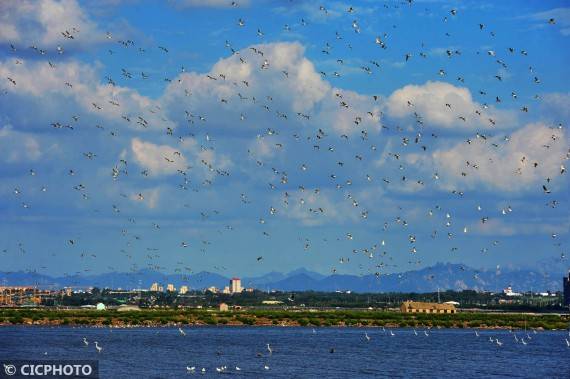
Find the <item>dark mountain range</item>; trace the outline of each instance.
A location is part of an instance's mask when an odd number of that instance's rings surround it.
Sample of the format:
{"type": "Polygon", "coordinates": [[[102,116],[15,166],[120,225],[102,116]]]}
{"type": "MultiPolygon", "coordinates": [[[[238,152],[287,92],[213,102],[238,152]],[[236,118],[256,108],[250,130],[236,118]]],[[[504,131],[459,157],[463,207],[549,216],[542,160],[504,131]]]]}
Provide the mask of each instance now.
{"type": "MultiPolygon", "coordinates": [[[[458,264],[440,263],[433,266],[417,270],[378,276],[372,275],[360,276],[356,275],[338,274],[327,276],[301,268],[286,274],[275,272],[256,277],[242,278],[242,286],[265,290],[302,291],[312,290],[317,291],[388,292],[430,292],[449,289],[456,290],[468,289],[494,291],[499,291],[510,285],[516,291],[560,291],[562,286],[562,272],[546,272],[542,270],[519,269],[485,270],[478,270],[458,264]]],[[[37,285],[43,287],[60,288],[66,286],[80,287],[119,288],[127,289],[138,288],[148,288],[154,281],[162,284],[173,283],[176,287],[186,285],[194,289],[201,289],[213,286],[222,288],[228,284],[229,278],[216,273],[204,272],[189,275],[177,274],[165,274],[150,270],[141,270],[133,273],[109,273],[94,275],[53,277],[33,272],[0,272],[0,284],[5,286],[28,285],[37,285]]]]}

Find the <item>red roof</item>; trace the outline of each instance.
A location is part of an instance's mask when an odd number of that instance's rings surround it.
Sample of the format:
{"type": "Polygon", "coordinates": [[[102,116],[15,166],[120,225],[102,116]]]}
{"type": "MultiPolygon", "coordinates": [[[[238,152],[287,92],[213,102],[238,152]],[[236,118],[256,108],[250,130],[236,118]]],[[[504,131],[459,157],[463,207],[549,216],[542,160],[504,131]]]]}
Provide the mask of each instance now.
{"type": "Polygon", "coordinates": [[[230,280],[242,280],[239,278],[235,277],[230,280]]]}

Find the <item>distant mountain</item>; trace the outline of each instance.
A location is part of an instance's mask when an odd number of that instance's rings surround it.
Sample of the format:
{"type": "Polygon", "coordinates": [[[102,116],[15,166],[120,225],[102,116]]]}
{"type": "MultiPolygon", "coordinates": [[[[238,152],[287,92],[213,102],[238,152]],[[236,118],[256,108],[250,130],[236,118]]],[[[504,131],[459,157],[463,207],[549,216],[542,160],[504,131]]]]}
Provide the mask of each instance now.
{"type": "MultiPolygon", "coordinates": [[[[252,287],[263,290],[304,291],[310,290],[319,291],[386,292],[431,292],[450,289],[454,290],[471,289],[476,290],[499,291],[510,285],[517,291],[557,291],[561,291],[563,272],[548,272],[543,269],[519,269],[507,268],[500,270],[478,270],[458,264],[439,263],[433,266],[413,271],[376,276],[371,274],[362,276],[341,274],[327,276],[301,268],[287,273],[272,272],[258,277],[242,278],[243,287],[252,287]]],[[[152,283],[157,282],[162,284],[173,283],[178,289],[182,284],[194,289],[201,289],[213,286],[221,288],[229,284],[229,278],[216,273],[204,272],[189,275],[179,274],[165,274],[151,270],[142,270],[131,273],[108,273],[96,275],[53,277],[33,272],[0,272],[0,285],[14,286],[19,285],[36,285],[46,288],[60,288],[65,286],[84,287],[104,287],[129,289],[136,288],[149,288],[152,283]]]]}

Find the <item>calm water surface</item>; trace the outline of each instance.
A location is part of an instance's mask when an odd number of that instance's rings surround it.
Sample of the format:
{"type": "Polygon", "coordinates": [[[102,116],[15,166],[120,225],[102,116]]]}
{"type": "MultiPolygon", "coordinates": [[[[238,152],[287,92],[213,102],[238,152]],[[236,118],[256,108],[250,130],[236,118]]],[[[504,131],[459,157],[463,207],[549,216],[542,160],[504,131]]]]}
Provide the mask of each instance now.
{"type": "Polygon", "coordinates": [[[187,335],[182,336],[177,328],[137,328],[127,329],[17,326],[13,327],[0,327],[0,359],[99,359],[100,378],[166,378],[217,377],[224,375],[258,378],[359,378],[374,377],[399,378],[570,378],[570,351],[564,338],[570,339],[567,331],[529,333],[530,340],[524,332],[494,331],[479,331],[479,337],[471,330],[432,330],[427,337],[421,329],[416,337],[413,329],[393,329],[394,336],[378,328],[323,328],[281,327],[191,327],[183,328],[187,335]],[[186,366],[194,366],[199,370],[206,368],[206,374],[188,374],[186,366]],[[93,341],[98,341],[103,348],[101,353],[96,352],[93,341]],[[218,373],[215,367],[228,366],[224,373],[218,373]],[[527,346],[515,340],[515,334],[519,340],[524,336],[527,346]],[[502,347],[488,338],[498,338],[502,347]],[[83,344],[83,336],[89,341],[88,347],[83,344]],[[271,345],[273,353],[268,352],[266,343],[271,345]],[[365,339],[365,331],[371,339],[365,339]]]}

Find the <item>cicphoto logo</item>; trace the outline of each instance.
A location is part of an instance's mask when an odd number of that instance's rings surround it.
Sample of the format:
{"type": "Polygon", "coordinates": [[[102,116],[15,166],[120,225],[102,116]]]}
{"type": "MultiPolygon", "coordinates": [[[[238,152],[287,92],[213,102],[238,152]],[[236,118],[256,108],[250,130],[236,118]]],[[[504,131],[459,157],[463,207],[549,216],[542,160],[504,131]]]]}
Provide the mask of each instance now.
{"type": "Polygon", "coordinates": [[[3,370],[0,371],[0,378],[19,378],[38,377],[61,378],[71,377],[76,378],[99,378],[98,371],[98,361],[80,361],[76,360],[72,361],[67,360],[65,361],[48,361],[44,360],[40,361],[35,361],[15,360],[13,361],[6,361],[2,362],[3,370]]]}

